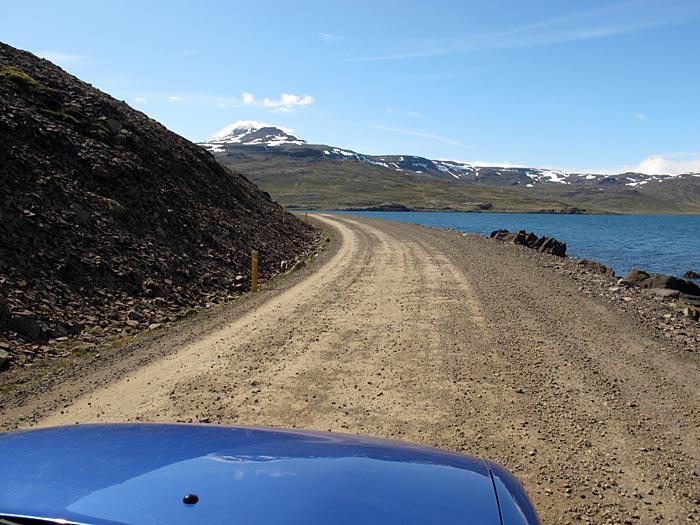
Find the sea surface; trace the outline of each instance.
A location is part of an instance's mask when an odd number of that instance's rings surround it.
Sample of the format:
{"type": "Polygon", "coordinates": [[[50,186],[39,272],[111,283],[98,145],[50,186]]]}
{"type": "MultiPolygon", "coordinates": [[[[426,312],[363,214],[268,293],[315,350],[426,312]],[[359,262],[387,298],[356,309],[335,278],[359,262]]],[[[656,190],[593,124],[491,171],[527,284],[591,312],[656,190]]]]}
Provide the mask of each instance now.
{"type": "Polygon", "coordinates": [[[352,214],[474,233],[488,236],[493,230],[504,229],[515,231],[523,229],[541,236],[555,237],[559,241],[567,243],[567,256],[591,259],[613,268],[618,276],[625,276],[633,267],[650,272],[681,276],[689,269],[700,273],[700,216],[652,215],[580,215],[489,213],[433,212],[351,212],[352,214]]]}

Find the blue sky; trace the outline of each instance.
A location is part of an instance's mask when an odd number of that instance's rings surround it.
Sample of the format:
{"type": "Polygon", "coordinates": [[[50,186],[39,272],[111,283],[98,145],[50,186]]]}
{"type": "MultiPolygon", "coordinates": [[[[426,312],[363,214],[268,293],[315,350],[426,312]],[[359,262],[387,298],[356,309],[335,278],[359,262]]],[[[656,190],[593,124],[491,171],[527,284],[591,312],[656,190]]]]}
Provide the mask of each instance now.
{"type": "Polygon", "coordinates": [[[2,0],[1,41],[52,60],[71,73],[135,107],[192,141],[202,141],[237,120],[253,120],[286,126],[308,142],[328,144],[370,154],[415,154],[432,158],[558,168],[579,171],[616,171],[627,169],[668,173],[700,169],[700,0],[572,0],[354,1],[170,2],[2,0]]]}

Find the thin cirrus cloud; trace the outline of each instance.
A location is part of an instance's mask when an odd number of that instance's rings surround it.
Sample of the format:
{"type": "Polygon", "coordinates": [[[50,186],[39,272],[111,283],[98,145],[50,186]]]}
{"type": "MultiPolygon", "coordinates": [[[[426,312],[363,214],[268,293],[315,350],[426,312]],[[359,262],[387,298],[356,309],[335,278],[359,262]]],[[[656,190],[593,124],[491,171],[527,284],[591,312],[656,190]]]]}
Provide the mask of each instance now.
{"type": "MultiPolygon", "coordinates": [[[[423,116],[422,113],[415,111],[406,111],[405,115],[410,117],[419,118],[423,116]]],[[[384,110],[388,113],[396,113],[400,110],[398,108],[391,106],[388,107],[384,110]]]]}
{"type": "Polygon", "coordinates": [[[335,34],[324,32],[320,33],[319,32],[319,37],[323,42],[330,43],[339,42],[345,39],[344,38],[344,37],[335,34]]]}
{"type": "Polygon", "coordinates": [[[458,141],[454,140],[434,134],[399,128],[376,125],[370,125],[369,127],[373,129],[395,133],[410,136],[427,139],[450,145],[464,147],[464,145],[458,141]]]}
{"type": "Polygon", "coordinates": [[[219,108],[225,109],[238,107],[239,103],[237,97],[219,97],[215,100],[219,108]]]}
{"type": "Polygon", "coordinates": [[[72,64],[85,61],[87,57],[85,55],[71,54],[50,50],[39,51],[38,56],[57,64],[72,64]]]}
{"type": "Polygon", "coordinates": [[[628,0],[606,6],[590,9],[505,30],[464,36],[448,39],[437,39],[408,42],[404,42],[401,49],[393,53],[348,59],[349,62],[361,62],[384,61],[423,58],[490,49],[507,49],[542,46],[585,40],[589,40],[643,31],[655,28],[685,23],[700,19],[700,2],[690,2],[682,0],[667,0],[663,2],[656,2],[652,0],[628,0]]]}
{"type": "Polygon", "coordinates": [[[649,116],[643,113],[636,113],[633,115],[635,119],[643,121],[648,120],[649,116]]]}

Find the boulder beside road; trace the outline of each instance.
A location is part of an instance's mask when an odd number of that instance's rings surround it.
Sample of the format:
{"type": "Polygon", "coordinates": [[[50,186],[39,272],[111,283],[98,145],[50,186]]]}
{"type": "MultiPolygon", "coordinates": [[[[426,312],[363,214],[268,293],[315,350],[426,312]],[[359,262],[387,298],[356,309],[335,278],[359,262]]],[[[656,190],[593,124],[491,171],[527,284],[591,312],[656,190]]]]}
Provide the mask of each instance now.
{"type": "Polygon", "coordinates": [[[607,275],[613,277],[616,275],[613,269],[595,261],[587,259],[580,259],[576,261],[577,266],[585,268],[595,273],[602,275],[607,275]]]}
{"type": "Polygon", "coordinates": [[[683,294],[694,296],[700,296],[700,287],[691,281],[672,276],[661,274],[651,274],[642,270],[636,269],[632,269],[622,281],[622,283],[644,289],[658,289],[675,290],[683,294]]]}
{"type": "Polygon", "coordinates": [[[517,232],[509,232],[507,229],[493,231],[489,237],[504,242],[508,242],[525,246],[543,253],[547,253],[561,257],[566,257],[566,243],[563,243],[553,238],[547,237],[537,237],[533,232],[527,233],[524,229],[517,232]]]}

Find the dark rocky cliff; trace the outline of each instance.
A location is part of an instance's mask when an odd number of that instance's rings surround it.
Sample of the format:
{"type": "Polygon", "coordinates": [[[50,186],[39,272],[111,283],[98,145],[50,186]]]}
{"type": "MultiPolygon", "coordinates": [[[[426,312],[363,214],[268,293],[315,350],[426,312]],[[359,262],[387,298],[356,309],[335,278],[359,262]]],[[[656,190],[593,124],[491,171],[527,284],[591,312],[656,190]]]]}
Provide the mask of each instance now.
{"type": "Polygon", "coordinates": [[[0,43],[0,350],[9,350],[11,363],[23,363],[42,353],[57,353],[50,341],[75,334],[105,334],[161,322],[190,307],[222,300],[247,288],[251,249],[260,250],[262,279],[269,278],[309,252],[316,236],[313,230],[279,206],[244,177],[221,166],[208,152],[171,132],[152,119],[70,75],[58,67],[31,54],[0,43]]]}

